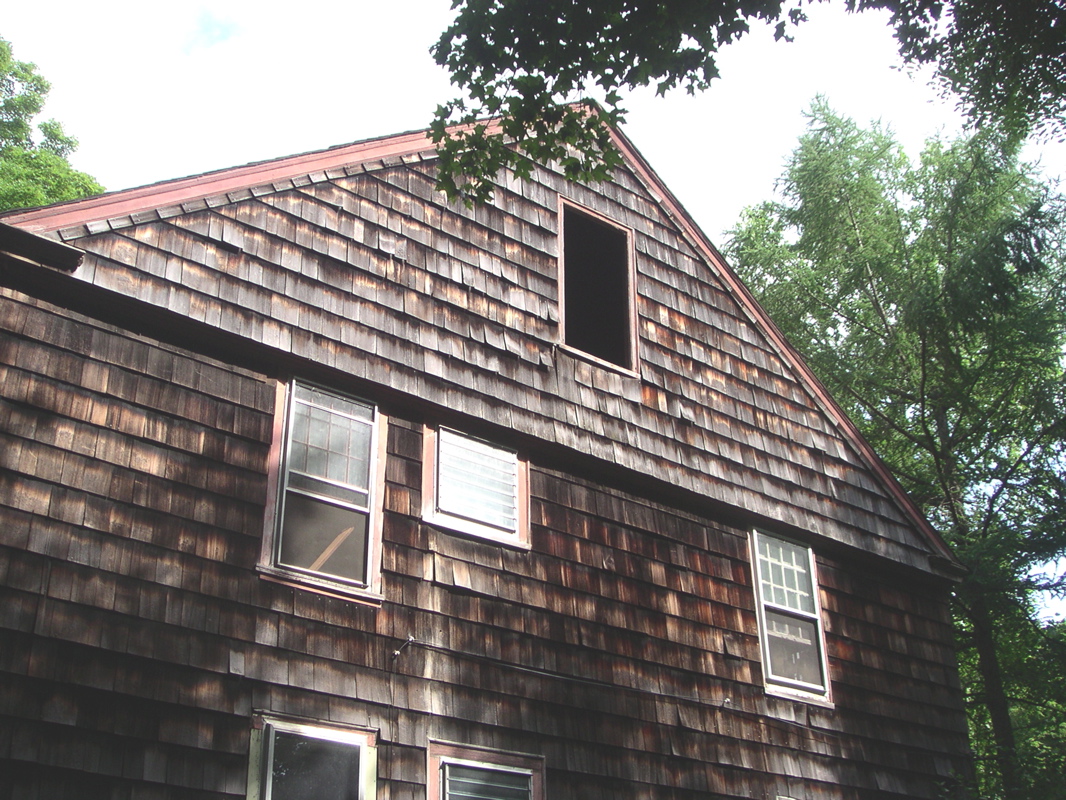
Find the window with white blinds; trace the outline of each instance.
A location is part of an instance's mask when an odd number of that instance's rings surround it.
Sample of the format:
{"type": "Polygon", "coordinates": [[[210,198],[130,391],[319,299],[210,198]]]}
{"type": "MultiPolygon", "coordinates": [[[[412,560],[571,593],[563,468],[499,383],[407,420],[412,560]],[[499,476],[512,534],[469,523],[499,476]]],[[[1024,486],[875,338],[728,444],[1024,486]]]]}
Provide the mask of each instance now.
{"type": "Polygon", "coordinates": [[[766,684],[826,697],[828,693],[827,671],[812,552],[810,548],[757,531],[753,533],[760,632],[766,684]]]}
{"type": "Polygon", "coordinates": [[[510,543],[521,544],[525,542],[525,463],[515,451],[445,428],[426,430],[425,474],[432,479],[424,487],[425,517],[430,521],[450,529],[510,543]]]}
{"type": "Polygon", "coordinates": [[[429,762],[427,800],[545,800],[545,766],[543,756],[497,750],[446,742],[430,741],[428,751],[429,762]]]}
{"type": "Polygon", "coordinates": [[[532,800],[532,777],[529,771],[506,769],[492,767],[450,763],[443,764],[444,800],[532,800]]]}
{"type": "Polygon", "coordinates": [[[517,455],[512,452],[446,429],[440,429],[438,441],[438,463],[437,508],[440,512],[457,516],[509,532],[516,531],[517,513],[517,455]]]}

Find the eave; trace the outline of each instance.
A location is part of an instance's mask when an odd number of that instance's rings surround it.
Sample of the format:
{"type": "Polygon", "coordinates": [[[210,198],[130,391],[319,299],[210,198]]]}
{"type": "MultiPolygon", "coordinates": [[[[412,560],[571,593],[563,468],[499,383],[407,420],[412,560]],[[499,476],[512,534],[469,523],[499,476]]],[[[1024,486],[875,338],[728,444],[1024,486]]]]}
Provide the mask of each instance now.
{"type": "Polygon", "coordinates": [[[325,176],[333,172],[343,173],[346,168],[371,162],[436,153],[428,131],[416,131],[337,146],[324,150],[294,155],[108,193],[80,200],[0,215],[2,222],[36,233],[52,233],[76,226],[92,226],[111,220],[135,216],[141,213],[212,197],[291,180],[301,176],[325,176]]]}

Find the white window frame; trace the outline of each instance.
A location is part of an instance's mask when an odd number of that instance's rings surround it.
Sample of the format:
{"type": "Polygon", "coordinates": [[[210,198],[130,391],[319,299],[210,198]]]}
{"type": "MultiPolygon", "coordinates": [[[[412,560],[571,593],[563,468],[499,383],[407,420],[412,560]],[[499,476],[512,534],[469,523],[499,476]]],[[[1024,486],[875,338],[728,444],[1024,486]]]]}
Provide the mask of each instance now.
{"type": "Polygon", "coordinates": [[[296,734],[308,738],[350,745],[359,749],[358,800],[375,800],[377,793],[377,735],[376,731],[325,726],[271,717],[257,717],[253,719],[251,736],[247,785],[247,800],[273,800],[271,788],[275,733],[279,732],[296,734]]]}
{"type": "Polygon", "coordinates": [[[827,704],[831,703],[831,684],[821,608],[819,583],[814,555],[812,548],[788,538],[767,533],[756,529],[751,531],[750,546],[764,682],[767,692],[827,704]],[[817,655],[823,681],[822,686],[772,674],[767,615],[767,610],[815,624],[817,655]],[[781,542],[805,551],[808,574],[810,579],[813,612],[776,603],[763,595],[763,565],[760,557],[759,542],[764,539],[781,542]]]}
{"type": "Polygon", "coordinates": [[[424,521],[447,529],[522,548],[530,548],[529,527],[529,491],[528,462],[516,451],[454,429],[426,426],[423,431],[423,484],[422,489],[423,505],[422,514],[424,521]],[[459,438],[478,446],[482,446],[502,455],[513,457],[515,466],[515,524],[513,530],[446,511],[440,500],[440,446],[442,435],[459,438]]]}
{"type": "Polygon", "coordinates": [[[530,800],[544,800],[544,760],[542,756],[504,751],[447,742],[431,741],[428,748],[428,777],[427,800],[450,800],[446,794],[445,770],[450,765],[466,766],[489,771],[511,772],[530,776],[530,800]]]}
{"type": "MultiPolygon", "coordinates": [[[[268,473],[268,498],[258,571],[266,578],[313,591],[353,599],[377,602],[381,600],[381,549],[383,518],[382,509],[384,495],[387,428],[389,419],[374,403],[305,381],[278,382],[276,389],[274,426],[268,473]],[[280,562],[281,527],[283,523],[292,435],[297,403],[295,396],[297,386],[320,392],[372,409],[370,428],[368,496],[365,508],[352,505],[348,507],[367,516],[366,567],[363,575],[347,579],[342,576],[291,566],[280,562]]],[[[338,501],[337,505],[344,507],[345,503],[338,501]]]]}

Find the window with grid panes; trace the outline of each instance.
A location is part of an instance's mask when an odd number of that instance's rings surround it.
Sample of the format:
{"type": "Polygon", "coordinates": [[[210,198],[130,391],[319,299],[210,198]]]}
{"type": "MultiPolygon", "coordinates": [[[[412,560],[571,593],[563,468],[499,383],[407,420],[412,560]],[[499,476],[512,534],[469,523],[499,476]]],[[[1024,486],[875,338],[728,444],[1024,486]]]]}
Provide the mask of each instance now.
{"type": "Polygon", "coordinates": [[[756,574],[756,589],[759,602],[759,622],[765,677],[767,684],[824,697],[828,694],[827,670],[812,552],[810,548],[757,531],[753,534],[756,574]]]}
{"type": "Polygon", "coordinates": [[[362,586],[368,583],[375,444],[376,410],[373,405],[311,386],[295,383],[291,391],[278,524],[274,545],[274,565],[280,568],[362,586]]]}

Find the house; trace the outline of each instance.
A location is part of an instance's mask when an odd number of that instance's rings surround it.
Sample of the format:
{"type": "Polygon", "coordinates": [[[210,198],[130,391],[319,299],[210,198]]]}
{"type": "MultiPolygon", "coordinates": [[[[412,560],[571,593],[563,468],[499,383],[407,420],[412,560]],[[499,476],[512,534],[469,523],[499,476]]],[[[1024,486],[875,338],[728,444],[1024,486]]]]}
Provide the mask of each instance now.
{"type": "Polygon", "coordinates": [[[612,133],[625,161],[609,184],[577,185],[546,165],[526,180],[502,177],[493,202],[470,210],[435,191],[433,145],[418,131],[3,216],[0,248],[0,798],[343,798],[347,800],[691,800],[709,798],[868,800],[936,797],[970,767],[947,603],[959,565],[841,411],[626,137],[612,133]]]}

